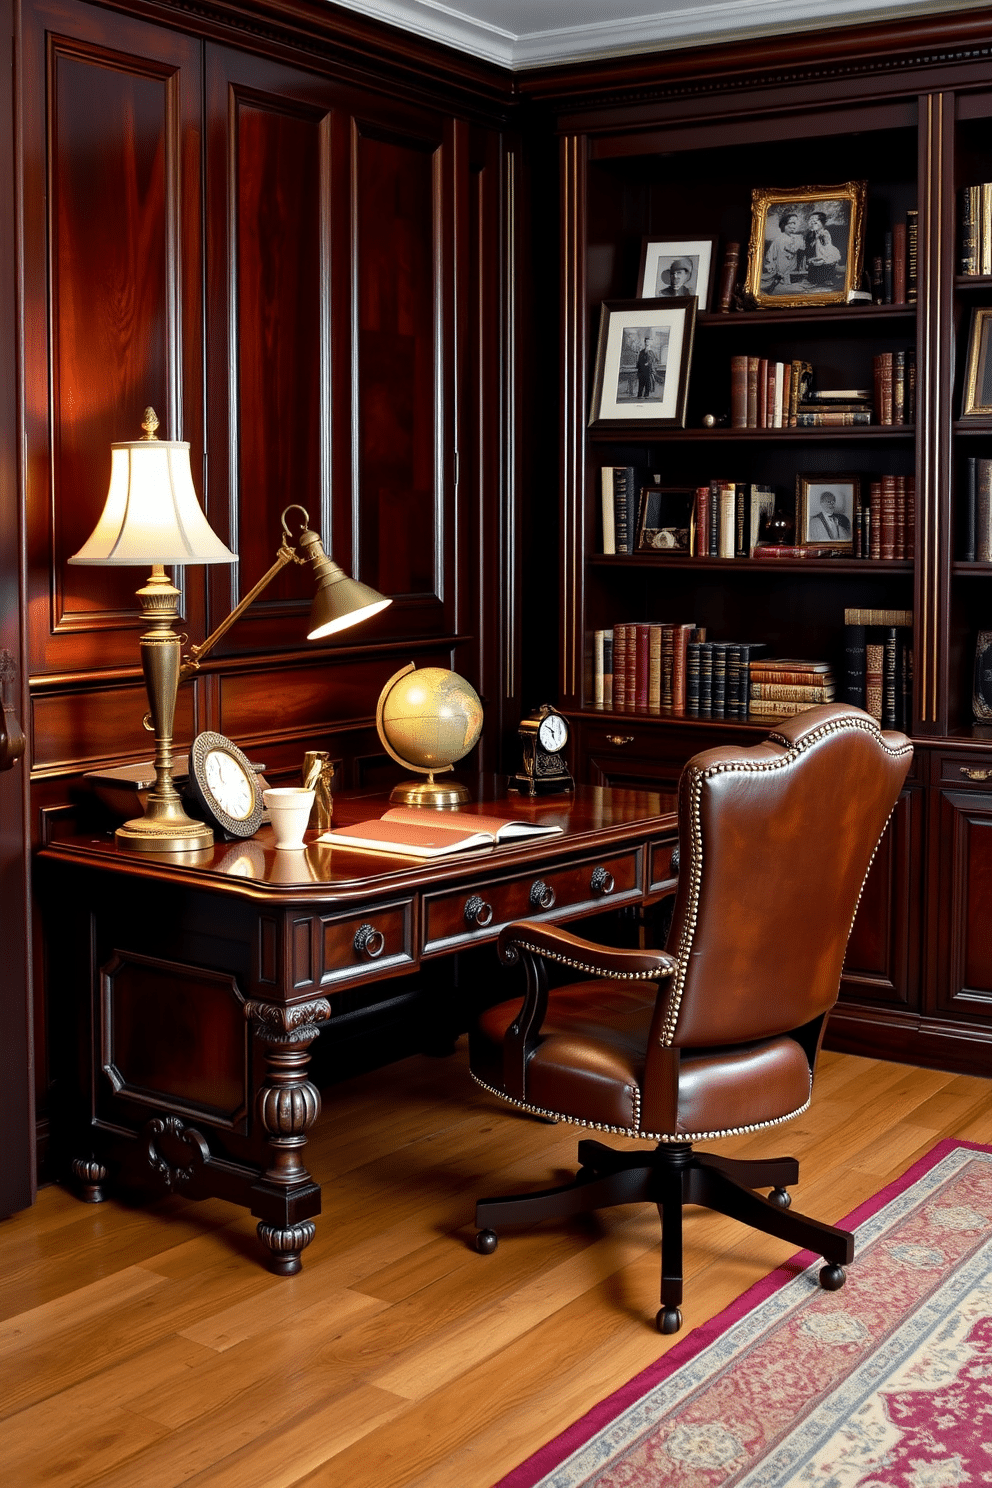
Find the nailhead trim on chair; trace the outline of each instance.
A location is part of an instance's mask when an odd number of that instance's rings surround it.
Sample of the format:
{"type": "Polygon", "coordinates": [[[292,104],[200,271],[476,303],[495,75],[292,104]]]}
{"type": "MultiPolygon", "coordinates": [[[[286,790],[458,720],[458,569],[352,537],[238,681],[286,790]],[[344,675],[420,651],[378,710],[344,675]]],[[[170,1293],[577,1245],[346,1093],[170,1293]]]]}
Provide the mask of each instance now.
{"type": "MultiPolygon", "coordinates": [[[[691,1143],[747,1134],[784,1123],[805,1112],[810,1106],[811,1094],[801,1106],[780,1117],[737,1127],[693,1133],[655,1133],[642,1131],[636,1127],[625,1127],[589,1121],[528,1103],[511,1097],[470,1070],[471,1077],[476,1084],[502,1101],[527,1112],[550,1120],[560,1121],[601,1132],[663,1143],[691,1143]]],[[[636,1119],[639,1123],[640,1109],[640,1091],[637,1091],[636,1119]]]]}
{"type": "MultiPolygon", "coordinates": [[[[703,770],[693,770],[690,774],[692,855],[693,866],[688,911],[676,958],[677,962],[670,1000],[660,1032],[661,1047],[672,1047],[687,974],[692,943],[697,923],[702,864],[702,838],[699,808],[703,782],[711,776],[738,772],[761,773],[780,770],[792,764],[811,745],[830,734],[853,729],[869,733],[885,751],[896,757],[912,751],[911,743],[892,750],[873,718],[847,717],[826,722],[799,741],[791,741],[779,733],[770,733],[767,737],[783,746],[787,752],[775,760],[726,761],[703,770]]],[[[864,887],[863,882],[851,921],[852,928],[864,887]]],[[[878,842],[869,860],[869,870],[877,852],[878,842]]]]}
{"type": "Polygon", "coordinates": [[[672,966],[649,971],[630,972],[606,970],[601,966],[590,965],[571,958],[522,941],[513,941],[514,946],[540,956],[544,960],[552,961],[587,974],[600,976],[611,980],[653,981],[672,974],[675,969],[674,957],[672,966]]]}

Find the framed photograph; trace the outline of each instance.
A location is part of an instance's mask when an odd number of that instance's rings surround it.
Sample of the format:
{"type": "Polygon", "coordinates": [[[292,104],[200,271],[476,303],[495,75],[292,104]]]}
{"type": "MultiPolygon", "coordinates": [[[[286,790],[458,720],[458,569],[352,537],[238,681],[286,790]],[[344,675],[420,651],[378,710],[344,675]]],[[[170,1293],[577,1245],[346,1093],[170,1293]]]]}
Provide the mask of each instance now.
{"type": "Polygon", "coordinates": [[[716,255],[716,238],[662,241],[645,238],[643,242],[637,294],[642,298],[665,298],[696,297],[699,311],[706,311],[711,307],[716,255]]]}
{"type": "Polygon", "coordinates": [[[855,515],[859,502],[859,477],[851,474],[797,475],[797,544],[830,548],[853,554],[855,515]]]}
{"type": "Polygon", "coordinates": [[[992,331],[992,307],[973,308],[971,315],[965,376],[961,413],[962,418],[992,418],[992,341],[989,336],[992,331]]]}
{"type": "Polygon", "coordinates": [[[589,428],[604,428],[618,423],[684,427],[697,301],[692,297],[675,299],[652,299],[604,302],[602,306],[589,428]]]}
{"type": "Polygon", "coordinates": [[[847,303],[849,292],[861,286],[866,188],[864,181],[854,181],[835,186],[786,189],[760,188],[752,191],[752,219],[746,280],[747,295],[759,307],[788,307],[847,303]]]}
{"type": "Polygon", "coordinates": [[[675,554],[688,554],[690,513],[694,495],[693,488],[669,488],[654,485],[642,487],[635,551],[675,554]]]}

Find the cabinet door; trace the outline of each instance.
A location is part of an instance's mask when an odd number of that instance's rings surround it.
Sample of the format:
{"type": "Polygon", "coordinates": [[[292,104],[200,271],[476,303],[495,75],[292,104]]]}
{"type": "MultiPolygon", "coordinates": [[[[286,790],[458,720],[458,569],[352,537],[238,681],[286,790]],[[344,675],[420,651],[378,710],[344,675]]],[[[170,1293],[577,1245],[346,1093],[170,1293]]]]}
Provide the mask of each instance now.
{"type": "Polygon", "coordinates": [[[903,1007],[916,1007],[919,996],[919,923],[921,842],[923,794],[919,786],[904,789],[880,843],[866,881],[848,945],[840,994],[843,1001],[871,1002],[903,1007]]]}
{"type": "Polygon", "coordinates": [[[934,805],[938,849],[935,941],[937,952],[934,970],[937,1009],[969,1019],[992,1019],[992,936],[989,931],[989,914],[992,903],[992,794],[984,791],[940,791],[934,805]]]}

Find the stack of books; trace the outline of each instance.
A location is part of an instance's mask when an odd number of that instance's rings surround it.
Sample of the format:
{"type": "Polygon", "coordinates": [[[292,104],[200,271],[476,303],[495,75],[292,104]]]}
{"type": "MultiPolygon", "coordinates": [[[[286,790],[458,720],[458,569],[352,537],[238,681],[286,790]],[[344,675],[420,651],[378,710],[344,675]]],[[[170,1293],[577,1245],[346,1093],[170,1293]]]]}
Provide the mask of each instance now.
{"type": "Polygon", "coordinates": [[[844,698],[846,702],[865,709],[885,728],[911,729],[912,723],[912,686],[913,680],[912,611],[866,608],[847,608],[844,613],[845,660],[846,664],[844,698]]]}
{"type": "Polygon", "coordinates": [[[797,408],[796,427],[837,427],[871,425],[873,418],[872,391],[867,389],[855,388],[851,389],[837,389],[811,390],[797,408]]]}
{"type": "Polygon", "coordinates": [[[835,684],[830,663],[823,661],[794,658],[759,658],[750,662],[749,670],[750,700],[750,715],[758,718],[791,716],[811,708],[834,700],[836,695],[835,684]]]}

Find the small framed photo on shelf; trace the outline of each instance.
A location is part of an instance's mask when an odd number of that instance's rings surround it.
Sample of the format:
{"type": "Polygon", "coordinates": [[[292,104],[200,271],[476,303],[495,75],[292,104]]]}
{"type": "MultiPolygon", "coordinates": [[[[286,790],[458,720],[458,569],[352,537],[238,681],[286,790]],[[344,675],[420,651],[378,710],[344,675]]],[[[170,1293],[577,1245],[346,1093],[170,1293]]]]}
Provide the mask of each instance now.
{"type": "Polygon", "coordinates": [[[839,553],[853,553],[855,516],[859,502],[859,477],[851,474],[825,474],[819,472],[813,475],[797,475],[797,540],[801,546],[829,548],[839,553]]]}
{"type": "Polygon", "coordinates": [[[643,242],[640,271],[638,279],[638,293],[641,298],[675,298],[696,297],[699,311],[707,311],[711,308],[717,238],[708,238],[662,241],[645,238],[643,242]]]}
{"type": "Polygon", "coordinates": [[[636,545],[636,551],[688,555],[690,513],[694,496],[693,488],[666,488],[659,485],[642,487],[636,545]]]}
{"type": "Polygon", "coordinates": [[[866,189],[864,181],[852,181],[839,185],[787,189],[759,188],[752,191],[752,218],[746,279],[747,296],[758,308],[810,306],[847,303],[851,291],[861,286],[866,189]]]}
{"type": "Polygon", "coordinates": [[[653,299],[603,302],[601,313],[589,428],[605,428],[620,423],[685,427],[689,371],[693,341],[697,301],[695,297],[671,300],[653,299]]]}
{"type": "Polygon", "coordinates": [[[961,413],[961,418],[992,418],[992,308],[981,307],[972,309],[970,326],[961,413]]]}

